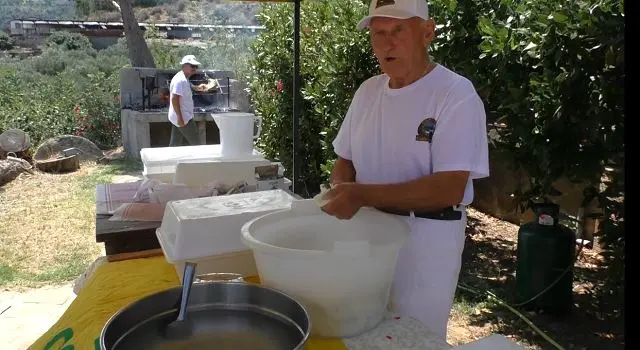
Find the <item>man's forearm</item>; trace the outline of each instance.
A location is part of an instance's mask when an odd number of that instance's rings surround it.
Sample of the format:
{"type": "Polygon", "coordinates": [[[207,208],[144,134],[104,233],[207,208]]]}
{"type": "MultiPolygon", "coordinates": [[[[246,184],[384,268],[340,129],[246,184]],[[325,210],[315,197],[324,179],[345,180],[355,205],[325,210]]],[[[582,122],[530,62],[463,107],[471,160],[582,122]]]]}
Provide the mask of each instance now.
{"type": "Polygon", "coordinates": [[[393,209],[407,211],[433,211],[460,204],[463,198],[469,172],[463,171],[454,171],[438,173],[407,182],[395,184],[382,184],[378,185],[362,184],[358,184],[356,188],[356,195],[361,201],[364,206],[393,209]]]}
{"type": "Polygon", "coordinates": [[[336,161],[335,165],[330,177],[330,182],[333,183],[351,182],[355,182],[356,172],[352,162],[346,159],[338,157],[336,161]]]}

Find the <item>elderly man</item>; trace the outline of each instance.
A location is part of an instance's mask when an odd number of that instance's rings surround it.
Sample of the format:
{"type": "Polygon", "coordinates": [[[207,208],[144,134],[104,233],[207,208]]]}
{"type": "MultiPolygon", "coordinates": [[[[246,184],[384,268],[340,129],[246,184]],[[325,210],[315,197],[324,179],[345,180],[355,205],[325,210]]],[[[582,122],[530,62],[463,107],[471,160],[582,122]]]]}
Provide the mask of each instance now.
{"type": "Polygon", "coordinates": [[[402,314],[419,319],[432,331],[445,338],[448,320],[457,284],[465,238],[466,214],[465,208],[473,199],[473,179],[489,176],[485,107],[469,80],[430,60],[427,49],[435,36],[435,23],[428,15],[426,0],[372,0],[369,13],[358,25],[358,29],[368,28],[374,53],[384,73],[366,80],[357,90],[333,145],[338,158],[331,175],[332,189],[325,196],[324,212],[341,219],[349,219],[363,206],[375,207],[390,214],[406,216],[412,231],[410,239],[399,255],[392,291],[392,306],[402,314]]]}
{"type": "Polygon", "coordinates": [[[169,92],[170,95],[169,100],[170,102],[168,116],[169,121],[173,124],[170,140],[170,146],[180,146],[184,145],[185,141],[190,145],[197,145],[201,144],[196,123],[193,119],[194,111],[194,105],[192,95],[192,89],[198,90],[202,90],[206,88],[205,83],[195,87],[189,82],[189,78],[196,72],[200,64],[196,59],[194,55],[187,55],[182,58],[180,63],[182,67],[181,71],[174,75],[170,83],[169,92]]]}

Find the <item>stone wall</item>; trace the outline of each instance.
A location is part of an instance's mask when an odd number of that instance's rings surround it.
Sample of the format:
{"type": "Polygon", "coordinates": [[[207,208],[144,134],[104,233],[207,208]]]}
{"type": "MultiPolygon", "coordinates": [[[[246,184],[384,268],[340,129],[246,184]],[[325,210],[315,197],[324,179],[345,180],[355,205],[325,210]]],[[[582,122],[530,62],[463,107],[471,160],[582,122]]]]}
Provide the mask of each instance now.
{"type": "MultiPolygon", "coordinates": [[[[168,121],[167,112],[144,112],[127,109],[121,109],[122,140],[123,146],[127,156],[136,159],[140,159],[140,151],[142,148],[157,147],[165,147],[169,145],[169,140],[167,136],[170,135],[170,122],[168,121]],[[159,128],[153,128],[152,124],[163,124],[169,131],[158,133],[159,128]]],[[[193,118],[196,121],[202,144],[214,144],[219,143],[219,132],[211,115],[204,113],[195,113],[193,118]]]]}

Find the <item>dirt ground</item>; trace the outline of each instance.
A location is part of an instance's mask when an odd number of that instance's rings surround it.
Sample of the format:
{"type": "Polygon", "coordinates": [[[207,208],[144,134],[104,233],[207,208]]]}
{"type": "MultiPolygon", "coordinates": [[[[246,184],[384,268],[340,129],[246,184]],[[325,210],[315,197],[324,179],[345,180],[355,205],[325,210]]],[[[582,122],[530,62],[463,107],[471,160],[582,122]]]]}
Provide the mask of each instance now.
{"type": "MultiPolygon", "coordinates": [[[[548,315],[537,312],[518,310],[544,333],[565,349],[623,349],[625,345],[624,332],[624,306],[616,305],[605,298],[595,295],[593,287],[602,281],[606,271],[599,267],[600,255],[595,250],[583,249],[574,268],[574,308],[570,314],[562,317],[548,315]]],[[[518,226],[484,214],[473,209],[469,209],[469,220],[460,282],[476,289],[489,291],[508,304],[515,303],[513,296],[515,281],[516,249],[518,226]]],[[[459,288],[448,329],[448,342],[453,345],[464,344],[494,333],[503,334],[529,349],[556,349],[553,345],[538,334],[520,318],[506,307],[490,301],[487,297],[477,296],[459,288]]]]}

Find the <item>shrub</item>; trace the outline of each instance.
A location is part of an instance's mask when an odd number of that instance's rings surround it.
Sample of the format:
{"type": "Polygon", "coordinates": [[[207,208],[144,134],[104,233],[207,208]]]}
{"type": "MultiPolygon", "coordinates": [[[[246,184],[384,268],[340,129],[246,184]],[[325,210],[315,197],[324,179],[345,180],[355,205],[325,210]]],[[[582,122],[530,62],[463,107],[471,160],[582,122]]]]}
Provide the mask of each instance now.
{"type": "Polygon", "coordinates": [[[0,50],[11,50],[15,45],[15,43],[13,39],[5,32],[1,30],[0,31],[0,50]]]}
{"type": "Polygon", "coordinates": [[[76,49],[68,50],[68,42],[83,42],[83,40],[60,41],[52,40],[61,44],[46,47],[42,55],[18,61],[8,60],[0,61],[0,77],[6,84],[6,88],[0,96],[0,131],[12,127],[23,129],[29,133],[34,143],[37,144],[47,138],[63,134],[74,134],[87,137],[101,147],[105,148],[117,146],[120,141],[119,114],[119,69],[128,64],[125,46],[121,43],[100,52],[78,45],[76,49]]]}
{"type": "MultiPolygon", "coordinates": [[[[329,0],[322,2],[303,2],[301,10],[303,21],[303,29],[301,47],[301,73],[303,104],[300,109],[301,116],[300,131],[302,162],[300,178],[307,195],[313,194],[330,171],[334,156],[331,144],[354,92],[363,81],[377,72],[377,64],[369,52],[367,33],[355,32],[355,24],[366,13],[366,8],[360,0],[337,1],[329,0]]],[[[257,113],[263,117],[263,130],[259,145],[268,157],[282,161],[290,177],[292,168],[292,115],[291,102],[293,98],[292,87],[292,23],[291,18],[292,8],[287,4],[263,6],[257,19],[267,28],[256,39],[252,46],[252,55],[249,62],[248,80],[257,113]]]]}
{"type": "Polygon", "coordinates": [[[76,13],[82,16],[88,16],[96,12],[101,11],[111,11],[115,10],[115,6],[113,4],[111,0],[75,0],[75,7],[76,13]]]}
{"type": "Polygon", "coordinates": [[[77,50],[84,51],[88,52],[93,50],[92,45],[88,37],[83,34],[63,31],[59,31],[51,34],[44,42],[44,46],[51,48],[51,47],[58,48],[64,50],[77,50]]]}
{"type": "Polygon", "coordinates": [[[0,103],[3,107],[0,111],[0,130],[5,130],[11,127],[20,128],[29,134],[35,143],[56,135],[73,133],[75,124],[71,113],[79,96],[79,92],[75,88],[73,81],[64,79],[58,76],[48,77],[38,74],[23,75],[15,71],[0,68],[0,79],[5,82],[6,88],[0,96],[0,103]]]}

